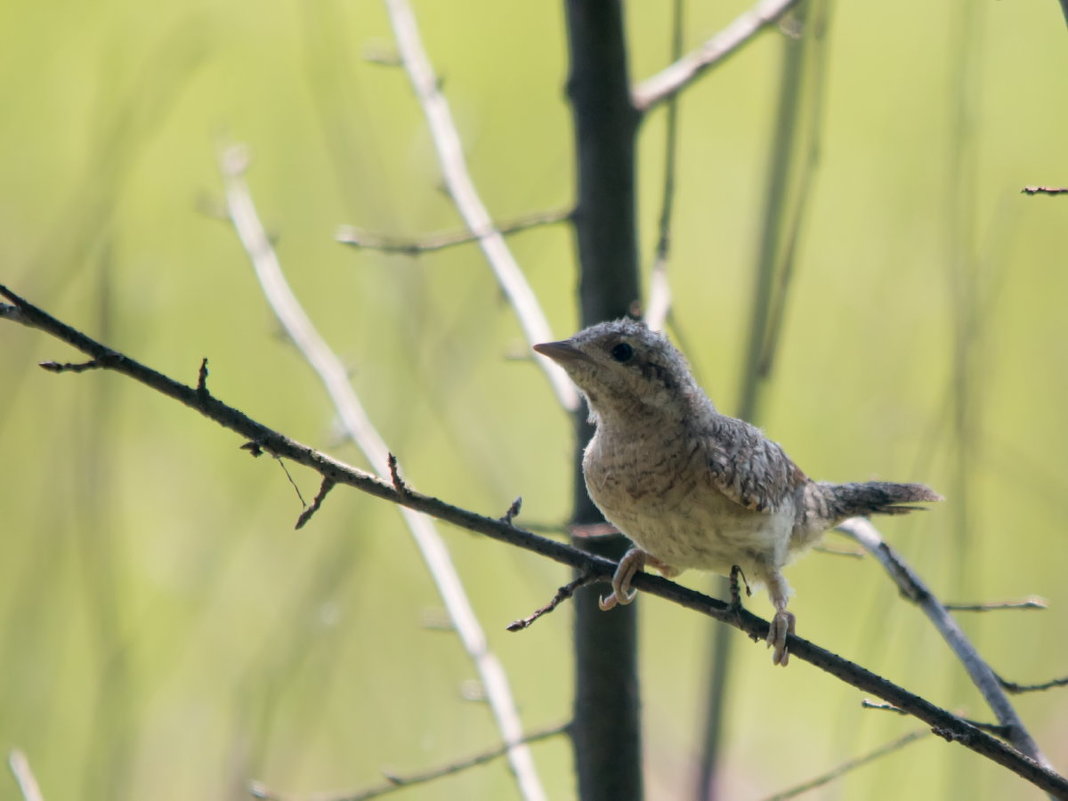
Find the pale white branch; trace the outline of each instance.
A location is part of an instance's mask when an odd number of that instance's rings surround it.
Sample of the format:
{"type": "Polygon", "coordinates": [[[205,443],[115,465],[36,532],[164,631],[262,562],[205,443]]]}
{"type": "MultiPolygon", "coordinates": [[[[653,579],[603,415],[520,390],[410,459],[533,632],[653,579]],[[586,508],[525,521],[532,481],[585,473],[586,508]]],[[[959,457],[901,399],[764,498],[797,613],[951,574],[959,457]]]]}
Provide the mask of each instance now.
{"type": "Polygon", "coordinates": [[[641,111],[647,111],[685,88],[709,68],[732,55],[764,28],[779,19],[800,0],[761,0],[756,6],[739,16],[724,29],[710,38],[700,47],[684,56],[663,70],[638,84],[633,91],[633,103],[641,111]]]}
{"type": "MultiPolygon", "coordinates": [[[[338,413],[345,433],[361,450],[374,470],[382,476],[390,476],[389,450],[368,417],[351,385],[344,365],[318,333],[286,281],[279,261],[259,218],[244,178],[248,158],[242,147],[231,147],[220,153],[219,166],[224,181],[229,217],[250,259],[267,301],[291,340],[322,381],[338,413]]],[[[508,756],[524,798],[530,801],[541,801],[545,798],[528,746],[522,743],[524,733],[506,674],[499,660],[491,650],[447,550],[431,518],[401,506],[400,511],[419,549],[463,645],[475,665],[504,742],[509,746],[508,756]]]]}
{"type": "MultiPolygon", "coordinates": [[[[410,6],[406,0],[385,0],[401,58],[427,122],[438,156],[446,188],[468,228],[477,236],[479,245],[496,276],[498,283],[514,309],[529,344],[552,340],[550,327],[533,291],[479,196],[470,175],[457,130],[449,107],[422,43],[418,27],[410,6]]],[[[578,393],[562,369],[545,357],[537,355],[536,360],[547,376],[561,405],[571,412],[579,406],[578,393]]]]}
{"type": "Polygon", "coordinates": [[[8,759],[8,764],[18,786],[24,801],[43,801],[43,797],[26,755],[20,750],[16,749],[9,752],[8,759]]]}

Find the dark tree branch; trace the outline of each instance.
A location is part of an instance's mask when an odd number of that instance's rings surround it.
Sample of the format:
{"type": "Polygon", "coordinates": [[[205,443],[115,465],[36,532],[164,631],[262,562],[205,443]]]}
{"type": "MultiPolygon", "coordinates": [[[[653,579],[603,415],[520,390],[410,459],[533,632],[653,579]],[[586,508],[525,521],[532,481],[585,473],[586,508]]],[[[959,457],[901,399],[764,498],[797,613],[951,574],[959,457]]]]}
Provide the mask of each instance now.
{"type": "MultiPolygon", "coordinates": [[[[0,305],[0,317],[40,330],[109,365],[110,369],[133,379],[185,405],[277,457],[297,462],[334,481],[469,530],[541,555],[607,582],[616,569],[616,562],[534,534],[491,517],[481,515],[411,489],[400,493],[392,484],[372,474],[346,464],[279,433],[213,397],[202,398],[193,387],[178,382],[98,342],[62,322],[0,285],[0,294],[12,303],[0,305]]],[[[1068,800],[1068,779],[953,714],[854,663],[793,634],[787,639],[791,654],[861,690],[874,695],[927,723],[945,740],[961,744],[1003,766],[1057,798],[1068,800]]],[[[757,616],[657,576],[639,572],[632,586],[737,628],[759,642],[767,636],[769,623],[757,616]]]]}
{"type": "Polygon", "coordinates": [[[538,609],[527,617],[513,622],[506,627],[507,631],[516,632],[527,628],[543,616],[553,611],[563,602],[571,598],[577,589],[599,581],[597,577],[587,573],[580,573],[577,578],[560,588],[548,604],[538,609]]]}

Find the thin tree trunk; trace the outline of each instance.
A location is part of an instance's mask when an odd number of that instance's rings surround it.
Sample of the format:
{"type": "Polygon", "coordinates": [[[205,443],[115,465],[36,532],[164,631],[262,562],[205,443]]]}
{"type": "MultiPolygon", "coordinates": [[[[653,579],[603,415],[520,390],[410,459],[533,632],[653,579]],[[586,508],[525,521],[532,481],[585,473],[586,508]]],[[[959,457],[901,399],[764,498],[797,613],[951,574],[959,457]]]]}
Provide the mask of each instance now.
{"type": "MultiPolygon", "coordinates": [[[[568,93],[572,105],[578,187],[574,222],[580,263],[580,300],[583,326],[626,315],[640,299],[635,211],[634,143],[639,115],[631,101],[622,8],[619,0],[566,0],[570,65],[568,93]]],[[[579,591],[575,600],[575,689],[573,741],[580,799],[587,801],[639,801],[643,795],[641,760],[640,702],[637,668],[636,608],[632,605],[603,614],[597,607],[598,586],[579,591]]],[[[576,444],[573,522],[580,524],[599,521],[602,517],[587,496],[581,473],[581,453],[592,431],[580,412],[576,419],[576,444]]],[[[579,547],[617,560],[626,548],[622,536],[607,539],[576,541],[579,547]]]]}

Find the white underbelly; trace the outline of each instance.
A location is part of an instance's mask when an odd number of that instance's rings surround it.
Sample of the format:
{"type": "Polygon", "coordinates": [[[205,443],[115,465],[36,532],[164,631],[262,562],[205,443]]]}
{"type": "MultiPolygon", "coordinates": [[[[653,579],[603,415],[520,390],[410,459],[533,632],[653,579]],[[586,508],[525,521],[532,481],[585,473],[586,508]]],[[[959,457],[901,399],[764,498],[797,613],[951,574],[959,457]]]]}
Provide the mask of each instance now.
{"type": "Polygon", "coordinates": [[[776,569],[787,563],[789,542],[794,520],[793,508],[764,513],[746,510],[713,490],[697,499],[692,495],[680,499],[646,498],[642,504],[615,503],[609,508],[598,503],[606,517],[640,548],[667,565],[681,569],[701,569],[727,574],[735,564],[755,579],[769,569],[776,569]]]}

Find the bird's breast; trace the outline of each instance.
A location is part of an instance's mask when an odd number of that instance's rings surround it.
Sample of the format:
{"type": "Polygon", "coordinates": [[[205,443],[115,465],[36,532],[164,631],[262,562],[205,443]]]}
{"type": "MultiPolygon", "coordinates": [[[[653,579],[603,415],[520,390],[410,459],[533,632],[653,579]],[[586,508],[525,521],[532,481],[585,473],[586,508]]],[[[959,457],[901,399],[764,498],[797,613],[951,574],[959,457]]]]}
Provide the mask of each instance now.
{"type": "Polygon", "coordinates": [[[784,563],[793,513],[787,509],[766,513],[751,511],[731,501],[711,484],[704,450],[698,439],[687,437],[684,431],[654,430],[642,435],[618,437],[595,435],[584,453],[583,467],[588,493],[605,517],[638,546],[666,564],[682,569],[695,568],[727,573],[733,564],[753,571],[758,564],[784,563]]]}

